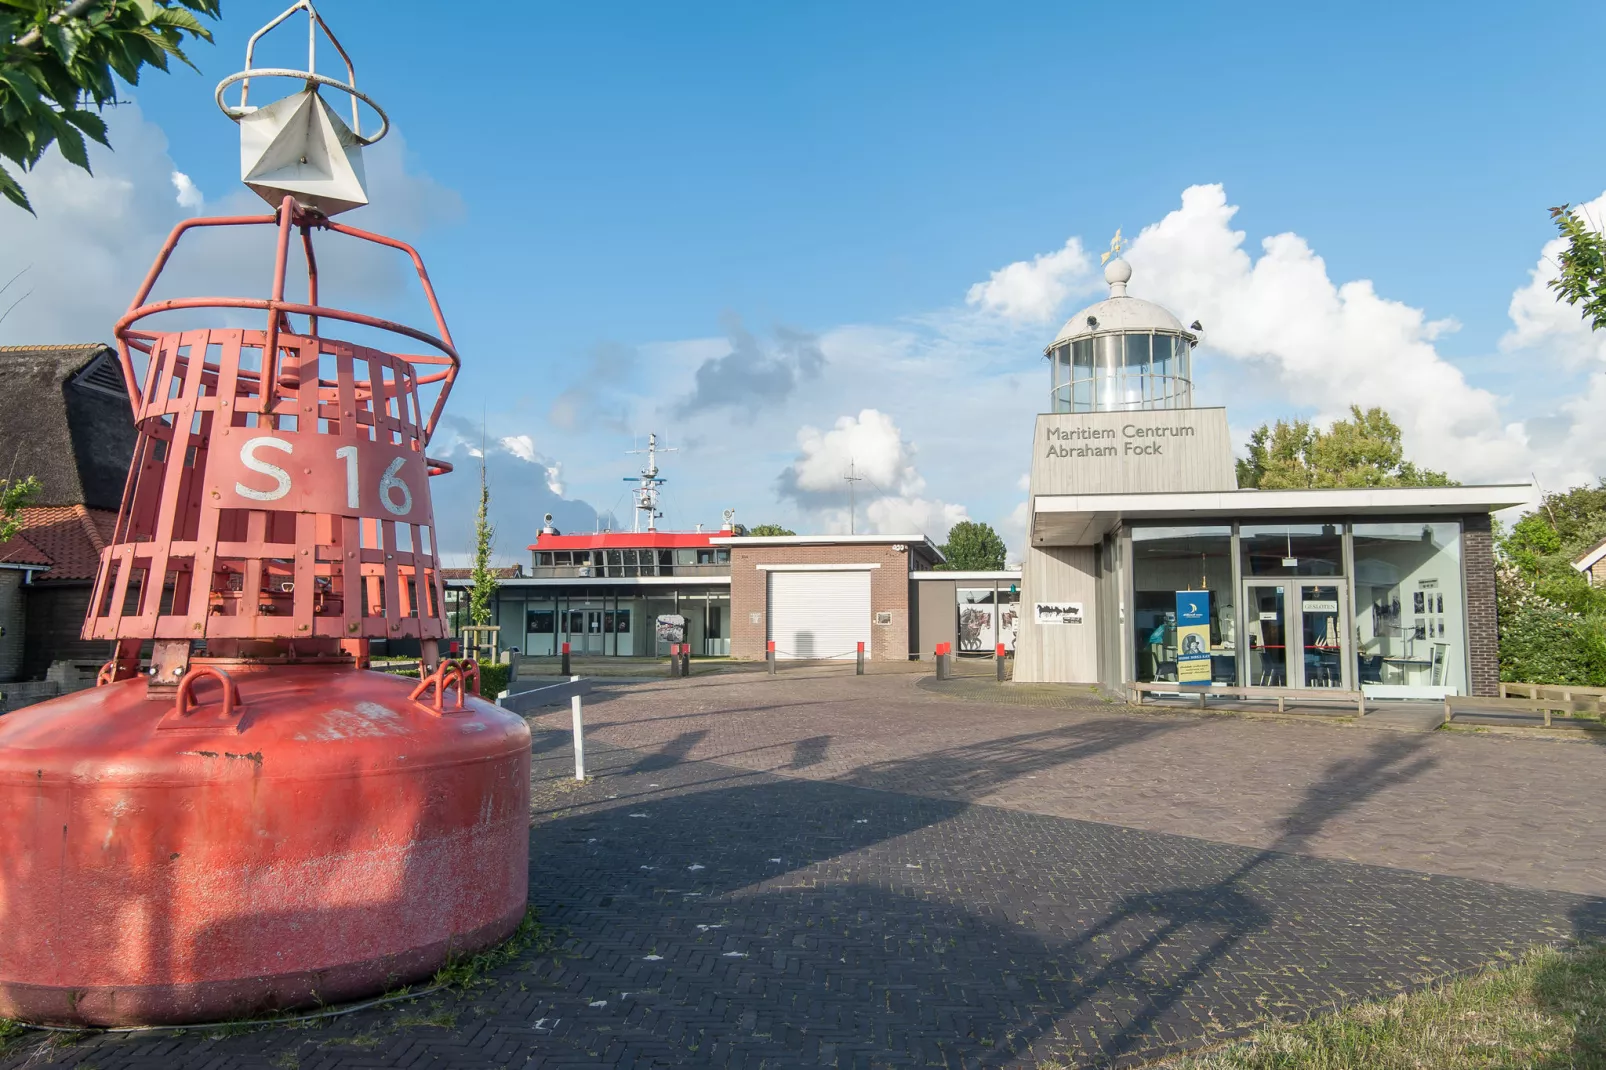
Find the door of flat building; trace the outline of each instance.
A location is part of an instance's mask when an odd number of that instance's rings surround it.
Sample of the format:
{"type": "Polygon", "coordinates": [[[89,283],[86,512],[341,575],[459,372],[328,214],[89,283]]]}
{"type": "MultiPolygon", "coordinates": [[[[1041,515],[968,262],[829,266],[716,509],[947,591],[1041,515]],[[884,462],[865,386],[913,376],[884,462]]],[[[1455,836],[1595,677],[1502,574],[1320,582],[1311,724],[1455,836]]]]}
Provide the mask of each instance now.
{"type": "Polygon", "coordinates": [[[1245,582],[1244,593],[1247,633],[1246,685],[1293,688],[1346,688],[1351,686],[1348,616],[1343,581],[1329,577],[1310,579],[1258,579],[1245,582]]]}
{"type": "Polygon", "coordinates": [[[575,609],[568,612],[568,640],[571,645],[571,652],[579,654],[604,654],[603,613],[602,609],[575,609]]]}

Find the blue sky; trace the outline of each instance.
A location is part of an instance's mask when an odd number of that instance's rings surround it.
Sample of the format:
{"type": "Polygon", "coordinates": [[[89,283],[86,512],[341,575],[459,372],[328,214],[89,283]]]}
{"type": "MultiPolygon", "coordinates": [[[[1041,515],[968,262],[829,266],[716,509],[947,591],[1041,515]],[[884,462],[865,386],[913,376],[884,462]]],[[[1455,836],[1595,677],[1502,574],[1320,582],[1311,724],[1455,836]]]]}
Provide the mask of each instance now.
{"type": "MultiPolygon", "coordinates": [[[[451,410],[468,436],[483,416],[492,439],[513,441],[492,454],[507,554],[518,554],[532,516],[550,507],[573,526],[619,504],[632,436],[653,430],[683,450],[666,463],[670,523],[714,522],[727,504],[744,520],[830,528],[846,523],[830,474],[845,456],[869,468],[886,507],[854,523],[939,528],[961,514],[1006,527],[1016,518],[1032,415],[1048,387],[1040,350],[1072,310],[1102,294],[1096,275],[1072,255],[1045,268],[1062,300],[1029,310],[971,290],[997,270],[1059,250],[1074,236],[1091,264],[1118,225],[1131,237],[1182,210],[1184,189],[1220,185],[1230,217],[1196,196],[1193,215],[1133,247],[1134,294],[1167,300],[1186,323],[1209,308],[1198,402],[1228,405],[1235,430],[1278,415],[1332,416],[1351,400],[1397,409],[1416,453],[1466,479],[1577,480],[1602,470],[1574,403],[1603,373],[1599,346],[1543,312],[1524,329],[1509,313],[1550,239],[1549,205],[1594,200],[1606,189],[1606,151],[1588,121],[1606,12],[1598,4],[1506,5],[893,4],[515,5],[512,21],[443,24],[441,4],[328,0],[319,7],[356,60],[360,85],[388,108],[399,136],[369,154],[375,204],[346,218],[418,241],[466,362],[451,410]],[[1459,328],[1374,328],[1378,310],[1347,301],[1331,322],[1347,339],[1329,350],[1296,338],[1320,317],[1321,287],[1300,289],[1309,311],[1276,286],[1235,278],[1219,234],[1238,231],[1251,264],[1269,235],[1297,234],[1334,287],[1369,279],[1378,297],[1459,328]],[[1399,359],[1418,369],[1391,387],[1363,365],[1399,359]],[[1304,317],[1290,332],[1275,315],[1304,317]]],[[[240,67],[245,38],[280,5],[227,0],[216,46],[192,50],[202,73],[148,78],[116,132],[150,151],[117,165],[129,182],[162,184],[162,153],[216,207],[239,188],[234,130],[210,102],[214,82],[240,67]]],[[[45,284],[0,330],[0,344],[109,333],[109,315],[45,284]]],[[[15,261],[31,227],[95,245],[128,219],[50,220],[76,209],[45,195],[39,223],[0,219],[1,269],[15,261]]],[[[131,265],[149,260],[162,223],[115,245],[131,265]]],[[[467,498],[437,482],[443,545],[462,544],[448,518],[467,498]]],[[[262,58],[297,65],[305,53],[299,26],[262,58]]],[[[405,295],[374,285],[374,302],[399,309],[405,295]]],[[[1298,275],[1308,258],[1266,264],[1298,275]]]]}

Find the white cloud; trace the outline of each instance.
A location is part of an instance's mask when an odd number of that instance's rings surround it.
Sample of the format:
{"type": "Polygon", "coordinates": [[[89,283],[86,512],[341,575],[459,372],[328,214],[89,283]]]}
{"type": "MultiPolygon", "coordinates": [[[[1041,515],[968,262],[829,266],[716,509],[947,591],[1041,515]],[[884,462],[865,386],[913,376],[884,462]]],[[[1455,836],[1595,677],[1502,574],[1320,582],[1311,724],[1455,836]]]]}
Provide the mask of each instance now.
{"type": "Polygon", "coordinates": [[[1496,395],[1470,384],[1461,370],[1437,352],[1433,341],[1454,324],[1429,320],[1423,310],[1381,297],[1367,279],[1335,284],[1322,260],[1297,234],[1283,233],[1263,239],[1258,260],[1244,249],[1245,233],[1230,226],[1238,207],[1229,205],[1221,185],[1200,185],[1184,190],[1181,207],[1142,231],[1127,255],[1134,268],[1132,292],[1167,306],[1185,322],[1201,319],[1206,333],[1198,362],[1222,354],[1275,378],[1283,397],[1295,405],[1313,407],[1321,420],[1344,415],[1349,404],[1384,407],[1402,424],[1410,457],[1464,480],[1513,479],[1525,474],[1530,456],[1522,426],[1504,421],[1496,395]]]}
{"type": "Polygon", "coordinates": [[[176,192],[176,203],[182,208],[193,210],[199,210],[204,202],[204,198],[200,190],[189,176],[182,172],[176,170],[171,173],[170,178],[176,192]]]}
{"type": "Polygon", "coordinates": [[[941,542],[955,522],[969,518],[965,507],[925,497],[926,482],[913,464],[913,448],[906,443],[892,416],[874,409],[864,409],[855,416],[841,416],[829,430],[804,425],[797,434],[798,454],[779,479],[781,493],[815,515],[827,531],[844,532],[850,529],[848,475],[860,480],[851,492],[872,533],[899,534],[919,532],[941,542]]]}
{"type": "Polygon", "coordinates": [[[1050,320],[1063,302],[1074,292],[1084,291],[1093,283],[1092,262],[1078,237],[1071,237],[1060,250],[1035,256],[1031,261],[1018,261],[992,272],[987,281],[973,284],[967,292],[966,302],[1011,321],[1037,323],[1050,320]]]}

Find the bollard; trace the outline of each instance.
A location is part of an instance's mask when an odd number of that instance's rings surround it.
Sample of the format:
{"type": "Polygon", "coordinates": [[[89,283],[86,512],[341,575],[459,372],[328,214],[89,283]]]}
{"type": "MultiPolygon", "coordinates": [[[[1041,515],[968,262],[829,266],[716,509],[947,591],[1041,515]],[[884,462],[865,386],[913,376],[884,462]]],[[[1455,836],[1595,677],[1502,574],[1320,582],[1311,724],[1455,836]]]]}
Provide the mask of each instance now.
{"type": "Polygon", "coordinates": [[[1006,676],[1006,652],[1004,643],[998,643],[995,649],[995,673],[997,682],[1005,682],[1006,676]]]}
{"type": "Polygon", "coordinates": [[[679,649],[679,644],[671,644],[671,648],[668,663],[668,674],[671,679],[677,678],[680,674],[679,669],[679,661],[678,657],[679,649]]]}
{"type": "Polygon", "coordinates": [[[561,674],[567,676],[571,674],[571,648],[569,642],[563,642],[561,646],[561,674]]]}
{"type": "Polygon", "coordinates": [[[571,708],[573,741],[575,760],[575,780],[585,781],[582,705],[581,695],[576,694],[571,697],[571,708]]]}
{"type": "Polygon", "coordinates": [[[865,644],[862,640],[857,643],[857,652],[856,675],[864,676],[865,650],[865,644]]]}
{"type": "Polygon", "coordinates": [[[768,672],[771,676],[776,674],[776,643],[772,640],[767,642],[767,649],[766,656],[768,672]]]}
{"type": "Polygon", "coordinates": [[[948,651],[950,644],[940,643],[935,646],[936,676],[937,680],[941,681],[949,679],[948,651]]]}
{"type": "Polygon", "coordinates": [[[681,646],[681,657],[680,674],[682,678],[687,678],[690,674],[690,659],[691,643],[683,643],[681,646]]]}

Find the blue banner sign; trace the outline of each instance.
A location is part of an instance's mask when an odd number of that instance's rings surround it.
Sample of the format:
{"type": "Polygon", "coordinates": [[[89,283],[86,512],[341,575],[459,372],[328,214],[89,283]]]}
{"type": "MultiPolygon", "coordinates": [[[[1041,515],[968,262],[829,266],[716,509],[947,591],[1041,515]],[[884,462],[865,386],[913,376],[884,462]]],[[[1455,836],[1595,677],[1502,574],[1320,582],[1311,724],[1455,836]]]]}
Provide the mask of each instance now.
{"type": "Polygon", "coordinates": [[[1210,595],[1208,591],[1176,591],[1177,653],[1178,683],[1210,685],[1211,679],[1210,630],[1210,595]]]}

